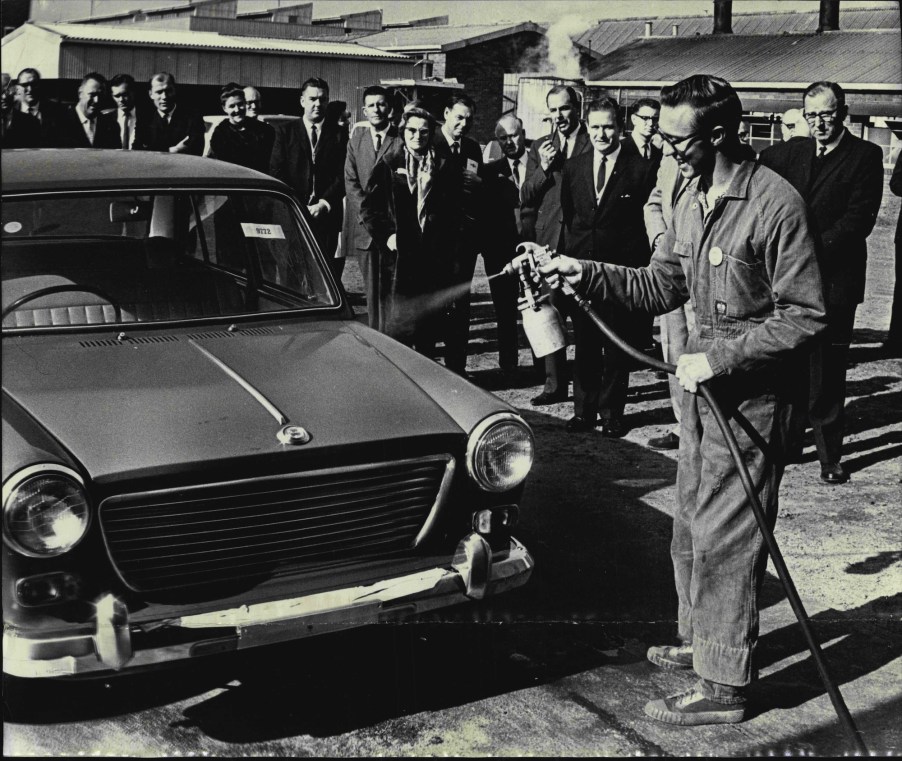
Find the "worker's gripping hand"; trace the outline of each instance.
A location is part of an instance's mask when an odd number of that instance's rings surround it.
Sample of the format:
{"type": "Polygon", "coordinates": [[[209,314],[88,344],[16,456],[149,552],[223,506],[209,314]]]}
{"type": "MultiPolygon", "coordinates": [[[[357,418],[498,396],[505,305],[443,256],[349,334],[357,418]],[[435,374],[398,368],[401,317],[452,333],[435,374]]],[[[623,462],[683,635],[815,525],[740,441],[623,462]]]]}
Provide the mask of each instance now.
{"type": "Polygon", "coordinates": [[[678,358],[676,368],[676,376],[682,388],[692,393],[697,393],[698,385],[715,376],[704,352],[694,354],[683,354],[678,358]]]}
{"type": "Polygon", "coordinates": [[[583,270],[579,260],[565,256],[557,256],[547,260],[544,264],[538,264],[538,275],[534,274],[533,279],[540,283],[539,276],[553,289],[561,288],[564,279],[574,288],[580,283],[583,270]]]}

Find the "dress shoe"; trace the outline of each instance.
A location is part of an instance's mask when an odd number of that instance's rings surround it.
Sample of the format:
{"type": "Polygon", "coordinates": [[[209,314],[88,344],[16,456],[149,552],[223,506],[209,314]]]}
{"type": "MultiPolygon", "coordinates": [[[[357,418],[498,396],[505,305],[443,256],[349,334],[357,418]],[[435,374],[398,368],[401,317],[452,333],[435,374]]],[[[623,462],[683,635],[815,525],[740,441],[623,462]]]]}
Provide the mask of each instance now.
{"type": "Polygon", "coordinates": [[[622,438],[628,430],[621,420],[609,420],[603,424],[601,432],[602,436],[609,438],[622,438]]]}
{"type": "Polygon", "coordinates": [[[554,403],[565,402],[568,398],[566,393],[551,393],[544,391],[529,401],[532,406],[540,406],[554,403]]]}
{"type": "Polygon", "coordinates": [[[834,485],[843,484],[849,481],[850,477],[841,464],[836,463],[822,466],[821,473],[821,480],[829,484],[834,485]]]}
{"type": "Polygon", "coordinates": [[[574,416],[566,422],[565,429],[569,432],[582,432],[593,431],[595,428],[595,424],[584,418],[579,416],[574,416]]]}
{"type": "Polygon", "coordinates": [[[647,443],[650,448],[661,450],[675,450],[679,448],[679,442],[680,440],[678,435],[671,432],[663,436],[649,439],[647,443]]]}

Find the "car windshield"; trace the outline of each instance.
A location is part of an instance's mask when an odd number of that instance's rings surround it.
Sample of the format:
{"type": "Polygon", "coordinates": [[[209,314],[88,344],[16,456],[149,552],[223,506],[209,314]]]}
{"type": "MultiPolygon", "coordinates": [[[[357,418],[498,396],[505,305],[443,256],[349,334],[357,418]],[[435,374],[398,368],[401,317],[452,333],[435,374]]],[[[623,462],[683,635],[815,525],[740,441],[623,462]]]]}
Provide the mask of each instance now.
{"type": "Polygon", "coordinates": [[[186,321],[333,307],[340,303],[312,252],[311,236],[299,214],[283,196],[266,192],[236,191],[212,193],[182,191],[135,195],[87,193],[5,199],[2,208],[2,322],[3,330],[186,321]]]}

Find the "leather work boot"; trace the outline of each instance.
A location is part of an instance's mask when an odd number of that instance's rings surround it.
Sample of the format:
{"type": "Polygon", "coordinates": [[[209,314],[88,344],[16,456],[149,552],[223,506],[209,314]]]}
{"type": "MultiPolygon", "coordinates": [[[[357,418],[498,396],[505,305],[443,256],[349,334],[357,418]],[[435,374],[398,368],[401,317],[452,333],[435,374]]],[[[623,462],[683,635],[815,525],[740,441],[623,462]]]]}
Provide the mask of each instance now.
{"type": "Polygon", "coordinates": [[[649,648],[647,652],[647,659],[652,663],[666,670],[687,670],[693,668],[693,648],[691,644],[686,645],[674,646],[654,646],[649,648]]]}
{"type": "Polygon", "coordinates": [[[658,700],[649,701],[643,709],[647,716],[662,722],[684,726],[739,723],[745,719],[746,702],[740,691],[735,688],[725,688],[734,692],[734,696],[729,698],[729,703],[706,695],[722,685],[715,686],[700,679],[694,686],[680,693],[658,700]]]}

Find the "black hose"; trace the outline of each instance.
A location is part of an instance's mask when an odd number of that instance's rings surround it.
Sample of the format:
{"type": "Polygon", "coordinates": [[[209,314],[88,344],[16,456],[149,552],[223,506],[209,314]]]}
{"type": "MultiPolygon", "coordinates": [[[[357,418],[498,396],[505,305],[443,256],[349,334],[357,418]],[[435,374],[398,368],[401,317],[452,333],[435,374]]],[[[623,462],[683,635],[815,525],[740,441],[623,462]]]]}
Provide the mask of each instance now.
{"type": "MultiPolygon", "coordinates": [[[[808,617],[764,512],[739,448],[738,443],[726,417],[711,391],[704,383],[699,383],[698,390],[709,406],[723,434],[750,502],[771,559],[801,628],[822,682],[835,710],[844,731],[859,753],[869,755],[860,731],[855,724],[838,688],[830,676],[819,644],[815,638],[808,617]]],[[[605,324],[586,299],[568,288],[563,291],[571,296],[582,310],[608,339],[620,350],[632,358],[650,367],[672,374],[677,374],[675,366],[647,355],[637,350],[618,336],[605,324]]],[[[747,433],[757,433],[746,418],[737,411],[732,415],[747,433]]],[[[751,438],[760,446],[765,443],[759,434],[751,438]]]]}

